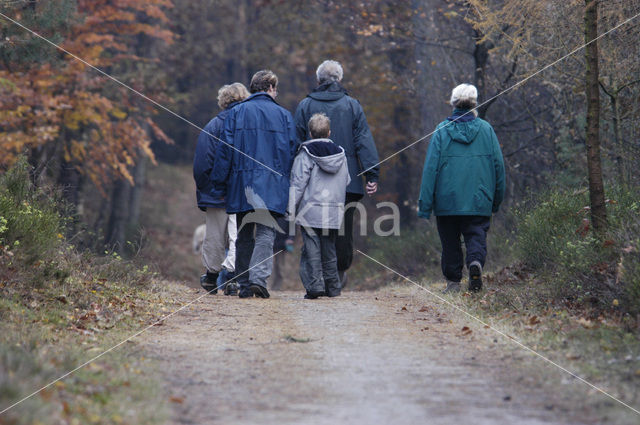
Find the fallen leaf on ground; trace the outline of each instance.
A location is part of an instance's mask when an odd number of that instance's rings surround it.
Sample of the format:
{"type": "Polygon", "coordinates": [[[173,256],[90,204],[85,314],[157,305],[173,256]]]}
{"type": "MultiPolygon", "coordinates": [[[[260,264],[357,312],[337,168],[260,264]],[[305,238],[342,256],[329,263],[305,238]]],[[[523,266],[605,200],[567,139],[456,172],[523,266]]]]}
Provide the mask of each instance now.
{"type": "Polygon", "coordinates": [[[472,333],[472,331],[469,327],[465,326],[461,329],[463,335],[468,335],[472,333]]]}
{"type": "Polygon", "coordinates": [[[576,321],[579,323],[579,324],[588,329],[593,328],[594,326],[594,322],[591,321],[591,320],[583,318],[581,318],[576,321]]]}
{"type": "Polygon", "coordinates": [[[425,306],[424,306],[420,308],[419,311],[420,312],[424,312],[429,311],[429,307],[425,306]]]}
{"type": "Polygon", "coordinates": [[[171,396],[169,400],[173,403],[182,404],[184,402],[184,398],[175,396],[171,396]]]}

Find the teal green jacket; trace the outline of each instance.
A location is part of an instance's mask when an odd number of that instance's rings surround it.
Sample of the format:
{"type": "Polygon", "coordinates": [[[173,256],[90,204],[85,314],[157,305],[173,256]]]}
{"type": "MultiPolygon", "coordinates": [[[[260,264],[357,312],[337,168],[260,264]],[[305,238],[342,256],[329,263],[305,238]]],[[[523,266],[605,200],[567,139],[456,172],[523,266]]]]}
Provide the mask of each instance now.
{"type": "Polygon", "coordinates": [[[431,139],[424,166],[419,199],[418,216],[429,219],[432,213],[436,216],[465,215],[492,216],[490,214],[497,212],[504,196],[505,184],[505,175],[503,157],[495,132],[489,123],[479,118],[475,118],[466,122],[448,120],[439,124],[431,139]]]}

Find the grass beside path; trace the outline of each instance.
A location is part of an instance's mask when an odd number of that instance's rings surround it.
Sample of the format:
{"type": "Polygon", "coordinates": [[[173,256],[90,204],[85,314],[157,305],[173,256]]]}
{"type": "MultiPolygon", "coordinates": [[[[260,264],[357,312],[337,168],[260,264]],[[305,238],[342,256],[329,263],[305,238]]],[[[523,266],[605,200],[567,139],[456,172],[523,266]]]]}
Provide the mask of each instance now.
{"type": "MultiPolygon", "coordinates": [[[[548,285],[540,280],[532,273],[515,266],[485,276],[485,290],[478,294],[463,293],[442,296],[466,311],[506,334],[634,408],[640,411],[640,329],[626,315],[578,305],[556,299],[547,290],[548,285]]],[[[637,416],[631,410],[607,397],[592,397],[599,395],[597,391],[576,380],[570,390],[584,395],[585,404],[597,404],[609,423],[627,423],[628,418],[637,416]]],[[[542,377],[563,374],[568,382],[573,379],[564,371],[531,355],[530,359],[522,365],[542,377]]],[[[445,284],[431,284],[430,290],[439,291],[445,284]]],[[[468,317],[459,317],[462,321],[469,322],[468,317]]],[[[503,338],[497,334],[495,338],[503,338]]]]}
{"type": "MultiPolygon", "coordinates": [[[[82,261],[74,253],[72,261],[77,267],[61,286],[47,281],[40,287],[27,290],[8,275],[0,285],[0,411],[4,409],[147,326],[175,308],[172,301],[175,286],[157,282],[133,285],[126,279],[107,279],[96,264],[81,266],[82,261]]],[[[154,372],[155,365],[138,348],[134,339],[0,415],[0,424],[149,424],[164,423],[167,416],[166,398],[154,372]]],[[[112,260],[109,267],[127,267],[122,260],[112,260]]]]}

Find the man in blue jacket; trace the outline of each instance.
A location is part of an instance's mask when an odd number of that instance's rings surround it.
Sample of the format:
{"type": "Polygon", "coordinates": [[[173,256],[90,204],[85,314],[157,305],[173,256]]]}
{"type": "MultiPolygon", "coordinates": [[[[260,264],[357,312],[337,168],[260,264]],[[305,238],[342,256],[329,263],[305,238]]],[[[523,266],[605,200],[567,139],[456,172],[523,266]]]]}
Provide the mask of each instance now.
{"type": "Polygon", "coordinates": [[[318,87],[298,104],[295,116],[297,140],[301,143],[309,138],[308,122],[315,113],[323,113],[331,120],[331,139],[345,150],[351,181],[346,190],[345,209],[343,225],[336,239],[336,250],[338,262],[338,270],[342,286],[346,283],[346,271],[351,265],[353,257],[353,223],[355,208],[349,205],[357,202],[363,197],[365,190],[370,196],[376,192],[379,173],[377,150],[362,107],[357,100],[349,96],[347,92],[341,85],[343,70],[341,64],[332,60],[325,60],[318,68],[316,72],[318,87]],[[363,171],[367,183],[365,187],[359,174],[363,171]]]}
{"type": "Polygon", "coordinates": [[[230,214],[237,214],[238,234],[236,245],[236,280],[240,286],[239,297],[244,298],[253,297],[268,298],[267,280],[272,270],[273,247],[277,225],[275,219],[284,215],[288,202],[290,171],[297,146],[293,118],[289,112],[276,103],[278,78],[271,70],[261,70],[252,77],[250,87],[251,97],[231,109],[225,120],[223,136],[224,144],[220,146],[219,161],[213,173],[213,185],[226,188],[226,211],[230,214]]]}
{"type": "Polygon", "coordinates": [[[505,186],[505,172],[502,153],[495,132],[489,123],[476,117],[474,109],[477,103],[477,88],[468,84],[461,84],[452,91],[450,104],[455,108],[452,115],[438,126],[431,139],[423,170],[418,216],[428,219],[432,213],[436,216],[438,230],[442,245],[441,266],[447,282],[446,292],[459,292],[464,262],[460,239],[462,234],[466,247],[466,263],[469,274],[469,291],[478,291],[482,289],[482,273],[487,253],[486,237],[490,224],[491,214],[497,212],[504,196],[505,186]]]}
{"type": "MultiPolygon", "coordinates": [[[[228,216],[225,210],[225,191],[223,187],[216,188],[211,181],[212,170],[218,166],[217,154],[221,141],[224,121],[230,110],[241,101],[247,98],[249,94],[245,86],[240,83],[234,83],[220,88],[218,92],[218,106],[223,110],[208,123],[198,137],[193,165],[193,174],[196,185],[197,204],[200,209],[206,213],[206,229],[202,247],[202,261],[206,272],[200,278],[200,284],[209,293],[216,294],[218,290],[217,280],[225,257],[225,246],[228,220],[228,216]]],[[[231,295],[236,293],[235,284],[230,283],[225,286],[225,295],[231,295]]]]}

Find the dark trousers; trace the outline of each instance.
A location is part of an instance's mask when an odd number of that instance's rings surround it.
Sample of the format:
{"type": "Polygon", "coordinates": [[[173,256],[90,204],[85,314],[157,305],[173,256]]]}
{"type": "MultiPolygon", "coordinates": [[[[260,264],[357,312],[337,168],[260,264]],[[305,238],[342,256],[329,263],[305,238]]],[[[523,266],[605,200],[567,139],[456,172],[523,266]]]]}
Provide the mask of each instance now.
{"type": "Polygon", "coordinates": [[[303,244],[300,263],[300,276],[303,284],[307,292],[325,292],[328,294],[336,295],[340,293],[341,286],[339,281],[336,257],[336,237],[339,230],[333,229],[306,228],[302,227],[303,244]]]}
{"type": "MultiPolygon", "coordinates": [[[[355,207],[345,208],[343,223],[338,235],[336,238],[336,244],[337,266],[339,271],[345,271],[351,266],[353,259],[354,244],[353,243],[353,223],[355,211],[355,207]]],[[[358,202],[363,196],[362,194],[346,193],[345,206],[353,202],[358,202]]]]}
{"type": "Polygon", "coordinates": [[[461,235],[463,236],[466,249],[466,263],[467,267],[474,261],[479,261],[484,268],[487,252],[486,236],[490,226],[490,217],[480,216],[437,216],[437,226],[442,246],[441,265],[443,273],[446,279],[457,282],[461,282],[463,265],[463,254],[461,244],[461,235]]]}

